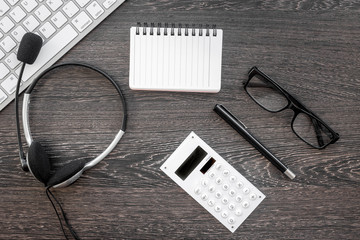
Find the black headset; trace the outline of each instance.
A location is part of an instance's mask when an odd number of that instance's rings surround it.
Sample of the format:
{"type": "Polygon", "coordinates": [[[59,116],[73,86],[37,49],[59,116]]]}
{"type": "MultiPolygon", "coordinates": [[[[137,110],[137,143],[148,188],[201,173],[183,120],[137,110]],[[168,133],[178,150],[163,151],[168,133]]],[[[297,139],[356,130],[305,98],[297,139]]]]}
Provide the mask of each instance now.
{"type": "Polygon", "coordinates": [[[19,61],[24,62],[21,69],[17,86],[15,99],[16,105],[16,115],[17,131],[19,146],[19,151],[21,166],[24,171],[30,171],[35,178],[44,184],[47,188],[54,187],[66,187],[78,179],[84,171],[89,169],[94,166],[107,156],[115,147],[125,133],[127,120],[127,108],[125,99],[119,86],[107,73],[93,66],[83,63],[66,63],[52,66],[40,74],[32,83],[25,92],[24,96],[22,112],[23,122],[23,127],[27,143],[29,147],[26,158],[23,149],[21,139],[18,106],[18,97],[21,80],[26,63],[33,64],[40,51],[42,44],[42,40],[38,35],[31,33],[26,33],[23,38],[20,44],[17,56],[19,61]],[[40,79],[51,71],[66,66],[78,66],[93,70],[108,79],[116,89],[120,97],[122,103],[123,115],[122,124],[121,128],[109,146],[99,155],[94,159],[86,163],[82,160],[74,161],[62,167],[51,174],[51,163],[42,145],[38,141],[33,140],[29,125],[29,106],[31,93],[40,79]]]}
{"type": "Polygon", "coordinates": [[[20,129],[18,98],[22,78],[26,64],[34,64],[42,46],[42,38],[34,33],[25,33],[21,40],[17,55],[18,60],[23,62],[20,72],[16,88],[15,103],[17,134],[19,149],[19,153],[21,166],[24,171],[30,171],[34,177],[45,185],[46,189],[46,193],[57,215],[61,228],[66,239],[68,238],[64,230],[63,224],[58,211],[55,206],[56,203],[60,209],[64,220],[73,238],[80,239],[68,221],[65,213],[60,203],[49,189],[52,187],[65,187],[71,184],[79,178],[84,171],[89,169],[94,166],[107,156],[115,147],[125,133],[127,120],[127,108],[125,99],[119,86],[107,73],[93,66],[83,63],[67,63],[51,66],[39,75],[32,83],[25,92],[24,96],[22,112],[23,122],[23,127],[27,143],[29,147],[26,157],[22,145],[20,129]],[[57,170],[52,174],[51,171],[51,163],[42,145],[37,141],[33,140],[30,130],[29,123],[29,112],[30,96],[38,81],[45,75],[51,71],[66,66],[77,66],[86,68],[94,71],[100,74],[110,81],[119,94],[122,103],[123,113],[122,126],[109,146],[99,155],[94,159],[86,163],[82,160],[73,161],[57,170]]]}

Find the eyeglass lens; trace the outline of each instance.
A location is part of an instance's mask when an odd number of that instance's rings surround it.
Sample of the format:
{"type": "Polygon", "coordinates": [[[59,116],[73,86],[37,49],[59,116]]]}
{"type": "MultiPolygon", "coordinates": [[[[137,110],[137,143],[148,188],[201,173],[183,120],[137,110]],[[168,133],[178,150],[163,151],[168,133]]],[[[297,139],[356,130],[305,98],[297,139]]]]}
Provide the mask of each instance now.
{"type": "Polygon", "coordinates": [[[292,126],[293,131],[301,138],[308,143],[316,147],[322,147],[330,143],[331,142],[333,137],[331,132],[320,122],[314,118],[304,113],[299,113],[295,118],[293,121],[292,126]]]}
{"type": "Polygon", "coordinates": [[[264,108],[269,111],[275,112],[280,110],[284,108],[288,105],[288,101],[286,97],[270,82],[265,79],[260,75],[256,74],[249,81],[246,86],[246,90],[251,97],[260,105],[264,108]]]}

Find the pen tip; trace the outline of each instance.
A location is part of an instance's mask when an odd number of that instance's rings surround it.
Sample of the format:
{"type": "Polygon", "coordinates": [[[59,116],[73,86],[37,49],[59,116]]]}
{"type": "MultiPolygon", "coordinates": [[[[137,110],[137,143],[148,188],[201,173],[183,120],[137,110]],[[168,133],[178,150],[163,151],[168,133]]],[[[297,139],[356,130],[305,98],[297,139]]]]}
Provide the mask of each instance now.
{"type": "Polygon", "coordinates": [[[297,176],[289,169],[288,169],[283,173],[292,180],[297,176]]]}

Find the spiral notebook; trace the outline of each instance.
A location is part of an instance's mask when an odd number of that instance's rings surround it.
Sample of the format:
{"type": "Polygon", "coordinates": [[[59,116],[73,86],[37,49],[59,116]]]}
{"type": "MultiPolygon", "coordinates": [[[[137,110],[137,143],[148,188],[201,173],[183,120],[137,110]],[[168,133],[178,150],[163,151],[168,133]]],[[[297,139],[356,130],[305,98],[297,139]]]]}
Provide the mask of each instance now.
{"type": "Polygon", "coordinates": [[[175,91],[202,92],[219,92],[221,87],[222,38],[224,32],[220,29],[216,29],[214,25],[210,28],[207,24],[204,29],[200,24],[197,29],[194,24],[191,27],[187,24],[183,26],[180,23],[178,26],[166,24],[164,26],[152,24],[149,27],[146,23],[135,27],[130,28],[130,58],[129,85],[132,90],[175,91]]]}

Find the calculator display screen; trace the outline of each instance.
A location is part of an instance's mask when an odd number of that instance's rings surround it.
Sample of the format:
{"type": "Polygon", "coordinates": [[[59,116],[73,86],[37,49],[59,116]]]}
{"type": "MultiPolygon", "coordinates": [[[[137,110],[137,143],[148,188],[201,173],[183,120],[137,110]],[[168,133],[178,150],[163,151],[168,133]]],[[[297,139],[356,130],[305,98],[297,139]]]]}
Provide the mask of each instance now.
{"type": "Polygon", "coordinates": [[[207,154],[199,145],[187,158],[176,171],[175,174],[179,176],[182,180],[185,180],[188,176],[198,165],[204,158],[207,154]]]}

